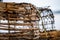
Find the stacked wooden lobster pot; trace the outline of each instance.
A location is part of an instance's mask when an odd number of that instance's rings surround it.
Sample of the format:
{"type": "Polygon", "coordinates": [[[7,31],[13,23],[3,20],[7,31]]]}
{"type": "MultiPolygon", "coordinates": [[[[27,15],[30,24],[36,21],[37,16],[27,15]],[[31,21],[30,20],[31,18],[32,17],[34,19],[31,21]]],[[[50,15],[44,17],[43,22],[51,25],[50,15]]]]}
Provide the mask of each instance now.
{"type": "Polygon", "coordinates": [[[27,39],[33,40],[31,39],[38,39],[39,37],[39,25],[40,15],[37,10],[35,6],[29,3],[4,3],[0,2],[0,40],[18,40],[22,39],[20,40],[24,39],[28,40],[27,39]]]}

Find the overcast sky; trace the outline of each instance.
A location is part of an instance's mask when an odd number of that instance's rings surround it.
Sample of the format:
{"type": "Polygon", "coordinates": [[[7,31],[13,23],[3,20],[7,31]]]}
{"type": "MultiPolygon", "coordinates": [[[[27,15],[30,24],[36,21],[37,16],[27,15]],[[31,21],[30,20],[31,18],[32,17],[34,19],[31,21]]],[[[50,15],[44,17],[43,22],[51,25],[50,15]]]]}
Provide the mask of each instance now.
{"type": "Polygon", "coordinates": [[[60,0],[3,0],[3,2],[15,2],[19,3],[24,2],[31,3],[38,7],[50,6],[52,7],[49,7],[53,10],[60,10],[60,0]]]}

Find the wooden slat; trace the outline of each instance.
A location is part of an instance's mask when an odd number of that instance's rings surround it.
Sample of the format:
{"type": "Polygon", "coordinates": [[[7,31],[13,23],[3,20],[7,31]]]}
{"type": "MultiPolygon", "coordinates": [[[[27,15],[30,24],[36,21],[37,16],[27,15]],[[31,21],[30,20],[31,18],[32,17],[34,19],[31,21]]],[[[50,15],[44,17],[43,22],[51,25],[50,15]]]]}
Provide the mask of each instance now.
{"type": "Polygon", "coordinates": [[[20,36],[32,36],[32,33],[31,35],[29,34],[7,34],[3,35],[5,34],[0,34],[0,37],[4,37],[3,36],[7,37],[12,36],[17,36],[15,37],[20,36]]]}
{"type": "Polygon", "coordinates": [[[23,30],[22,31],[26,30],[30,31],[28,30],[39,30],[37,28],[33,28],[25,29],[20,29],[8,28],[0,28],[0,30],[13,30],[17,31],[21,30],[19,31],[23,30]]]}
{"type": "MultiPolygon", "coordinates": [[[[9,25],[17,25],[24,26],[28,25],[28,26],[33,24],[29,23],[9,23],[9,25]]],[[[8,23],[0,23],[2,25],[8,25],[8,23]]]]}
{"type": "MultiPolygon", "coordinates": [[[[9,20],[15,20],[26,21],[39,21],[39,19],[37,20],[38,19],[33,19],[29,20],[27,19],[15,18],[9,18],[9,20]]],[[[5,18],[0,18],[0,20],[8,20],[5,18]]]]}
{"type": "Polygon", "coordinates": [[[5,40],[9,39],[9,37],[0,37],[1,40],[5,40]]]}

